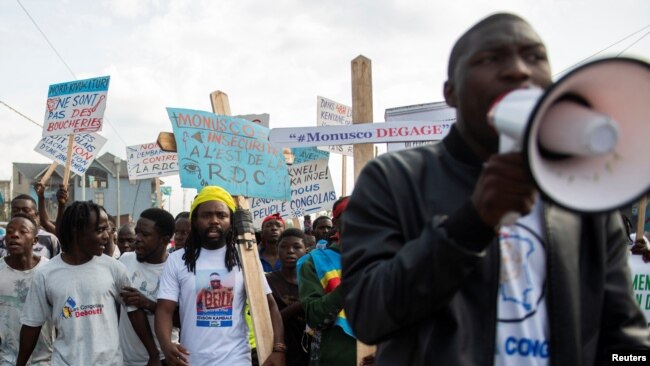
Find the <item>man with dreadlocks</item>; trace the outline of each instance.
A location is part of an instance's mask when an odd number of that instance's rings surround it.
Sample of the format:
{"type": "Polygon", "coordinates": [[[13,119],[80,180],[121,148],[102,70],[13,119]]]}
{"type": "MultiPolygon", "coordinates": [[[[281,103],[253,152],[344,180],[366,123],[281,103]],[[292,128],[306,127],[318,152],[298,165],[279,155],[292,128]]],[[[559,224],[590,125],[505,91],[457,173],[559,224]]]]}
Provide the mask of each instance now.
{"type": "MultiPolygon", "coordinates": [[[[26,364],[36,345],[42,326],[49,320],[53,321],[57,335],[53,344],[52,365],[104,365],[116,366],[124,364],[119,346],[116,301],[121,301],[120,291],[130,284],[126,268],[123,264],[103,254],[110,232],[107,214],[102,207],[90,201],[79,201],[67,207],[57,228],[57,235],[61,240],[62,254],[55,257],[45,266],[38,269],[34,275],[21,318],[20,346],[16,364],[22,366],[26,364]]],[[[148,326],[145,313],[140,309],[127,306],[128,316],[138,334],[145,334],[148,326]]],[[[154,342],[149,342],[150,365],[161,364],[154,342]]],[[[147,340],[141,338],[142,342],[147,345],[147,340]]]]}
{"type": "MultiPolygon", "coordinates": [[[[217,186],[206,186],[199,192],[192,204],[190,214],[191,231],[186,241],[184,250],[175,251],[169,255],[161,278],[155,317],[155,330],[168,365],[198,366],[207,365],[251,365],[251,355],[248,339],[248,329],[244,316],[246,296],[243,276],[235,242],[236,233],[231,224],[234,220],[235,202],[229,193],[217,186]],[[173,344],[171,340],[172,317],[178,303],[182,328],[181,345],[173,344]]],[[[270,311],[274,337],[274,351],[262,365],[285,365],[283,326],[281,317],[268,285],[264,279],[264,286],[270,311]]]]}

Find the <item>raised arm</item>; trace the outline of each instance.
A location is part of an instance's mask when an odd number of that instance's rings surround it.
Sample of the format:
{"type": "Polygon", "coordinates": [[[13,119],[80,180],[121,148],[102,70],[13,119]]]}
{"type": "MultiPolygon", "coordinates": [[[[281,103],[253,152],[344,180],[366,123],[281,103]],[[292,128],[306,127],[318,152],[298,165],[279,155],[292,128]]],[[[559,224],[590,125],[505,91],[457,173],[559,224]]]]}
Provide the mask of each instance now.
{"type": "Polygon", "coordinates": [[[45,188],[43,184],[39,182],[34,183],[34,188],[37,195],[38,211],[39,219],[41,227],[48,232],[55,234],[55,225],[50,222],[48,213],[46,209],[45,202],[44,192],[45,188]]]}

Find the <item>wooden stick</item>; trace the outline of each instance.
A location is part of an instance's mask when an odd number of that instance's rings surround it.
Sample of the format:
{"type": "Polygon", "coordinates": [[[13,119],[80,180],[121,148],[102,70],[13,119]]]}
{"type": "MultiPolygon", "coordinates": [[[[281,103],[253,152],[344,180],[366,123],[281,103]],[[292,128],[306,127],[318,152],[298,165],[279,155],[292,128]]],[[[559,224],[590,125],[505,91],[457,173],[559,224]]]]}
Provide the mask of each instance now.
{"type": "Polygon", "coordinates": [[[58,165],[57,162],[52,162],[48,169],[42,177],[40,181],[41,185],[45,185],[47,181],[48,181],[58,165]]]}
{"type": "Polygon", "coordinates": [[[66,187],[67,187],[69,180],[70,174],[71,162],[73,153],[74,139],[75,141],[74,134],[69,134],[68,137],[68,143],[66,160],[66,164],[65,168],[63,181],[62,184],[66,187]]]}
{"type": "Polygon", "coordinates": [[[346,185],[347,177],[347,159],[346,155],[341,155],[342,157],[342,191],[341,195],[343,196],[347,196],[347,183],[346,185]]]}
{"type": "MultiPolygon", "coordinates": [[[[371,67],[371,60],[363,56],[359,56],[351,61],[352,77],[352,124],[369,123],[373,122],[372,78],[371,67]]],[[[355,144],[353,148],[354,159],[353,161],[355,182],[366,162],[373,158],[373,144],[367,143],[365,144],[355,144]]]]}
{"type": "MultiPolygon", "coordinates": [[[[263,282],[264,274],[262,268],[257,245],[254,233],[246,232],[238,235],[237,240],[239,247],[239,253],[250,310],[256,342],[256,346],[259,362],[262,363],[271,355],[273,346],[273,331],[267,299],[264,291],[263,282]]],[[[226,94],[220,91],[216,91],[210,94],[214,113],[222,115],[231,115],[228,98],[226,94]]],[[[237,205],[237,209],[249,209],[249,204],[247,199],[243,196],[233,196],[237,205]]]]}
{"type": "Polygon", "coordinates": [[[174,134],[169,132],[160,132],[157,140],[157,144],[160,146],[161,150],[168,152],[177,152],[177,147],[174,134]]]}
{"type": "Polygon", "coordinates": [[[160,185],[160,180],[157,176],[155,179],[155,186],[157,201],[158,208],[163,208],[162,205],[162,197],[160,185]]]}
{"type": "MultiPolygon", "coordinates": [[[[373,122],[372,78],[371,65],[371,60],[361,55],[352,60],[351,64],[352,72],[352,116],[353,124],[373,122]]],[[[366,163],[373,158],[373,144],[355,144],[353,149],[354,157],[353,163],[354,167],[354,180],[355,182],[366,163]]],[[[363,358],[376,352],[376,347],[365,344],[357,340],[357,365],[360,364],[363,358]]]]}
{"type": "Polygon", "coordinates": [[[645,215],[647,207],[648,199],[645,194],[641,199],[639,203],[637,222],[636,234],[636,238],[635,242],[642,241],[645,234],[645,229],[644,231],[645,223],[645,215]]]}

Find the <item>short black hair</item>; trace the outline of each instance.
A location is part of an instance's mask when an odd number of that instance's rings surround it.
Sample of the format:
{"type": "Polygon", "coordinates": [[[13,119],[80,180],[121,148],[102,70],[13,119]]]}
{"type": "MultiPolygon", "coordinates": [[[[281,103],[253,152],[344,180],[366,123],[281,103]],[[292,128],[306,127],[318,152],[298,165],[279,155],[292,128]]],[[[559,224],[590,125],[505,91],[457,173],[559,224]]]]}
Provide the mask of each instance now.
{"type": "Polygon", "coordinates": [[[175,228],[175,222],[174,217],[170,213],[163,209],[159,208],[150,208],[145,210],[140,214],[140,218],[148,219],[154,222],[156,228],[161,235],[170,237],[174,234],[175,228]]]}
{"type": "Polygon", "coordinates": [[[178,221],[180,219],[189,219],[190,217],[190,212],[186,211],[183,211],[176,215],[176,218],[175,216],[174,221],[178,221]]]}
{"type": "Polygon", "coordinates": [[[289,228],[285,230],[284,230],[280,236],[277,242],[281,242],[284,238],[289,237],[295,237],[299,238],[304,241],[303,242],[304,244],[305,238],[305,234],[301,229],[295,228],[289,228]]]}
{"type": "Polygon", "coordinates": [[[39,226],[33,218],[28,215],[21,212],[19,212],[12,216],[9,221],[10,222],[17,218],[22,218],[27,220],[33,224],[34,228],[32,231],[35,238],[38,234],[39,226]]]}
{"type": "Polygon", "coordinates": [[[11,203],[13,204],[15,201],[20,200],[28,200],[32,202],[35,206],[37,205],[36,201],[34,198],[27,194],[20,194],[18,195],[12,199],[11,203]]]}
{"type": "Polygon", "coordinates": [[[332,219],[328,216],[320,216],[314,220],[312,224],[312,228],[314,229],[317,227],[318,227],[320,221],[329,220],[331,220],[332,219]]]}
{"type": "Polygon", "coordinates": [[[514,14],[508,13],[496,13],[481,20],[464,33],[455,43],[450,54],[448,66],[448,80],[454,80],[454,74],[459,58],[466,52],[469,41],[473,35],[484,27],[489,25],[503,21],[519,21],[527,23],[524,19],[514,14]]]}

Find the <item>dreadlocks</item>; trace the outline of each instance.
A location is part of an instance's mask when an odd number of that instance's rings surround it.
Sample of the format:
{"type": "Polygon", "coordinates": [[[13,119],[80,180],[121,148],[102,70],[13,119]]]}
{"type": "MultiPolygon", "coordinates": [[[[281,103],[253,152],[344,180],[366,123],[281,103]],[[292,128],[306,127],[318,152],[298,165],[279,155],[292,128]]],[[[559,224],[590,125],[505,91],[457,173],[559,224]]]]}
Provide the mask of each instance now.
{"type": "Polygon", "coordinates": [[[67,253],[70,249],[70,244],[74,241],[75,233],[80,233],[84,231],[91,221],[91,213],[95,212],[96,228],[99,224],[100,210],[104,209],[91,201],[75,201],[65,209],[60,223],[56,228],[56,235],[60,240],[62,251],[67,253]]]}
{"type": "MultiPolygon", "coordinates": [[[[202,239],[198,229],[196,227],[197,215],[193,214],[190,218],[191,224],[191,230],[185,244],[185,251],[182,257],[189,272],[196,273],[196,262],[199,258],[202,246],[201,243],[202,239]]],[[[230,211],[230,217],[231,227],[225,234],[226,248],[225,259],[226,266],[229,272],[237,265],[241,269],[241,265],[237,249],[236,239],[238,235],[234,226],[234,215],[233,211],[230,211]]],[[[197,212],[200,205],[195,208],[193,213],[197,212]]]]}

